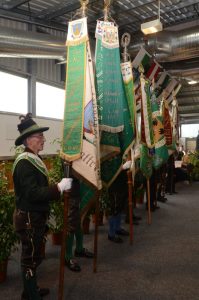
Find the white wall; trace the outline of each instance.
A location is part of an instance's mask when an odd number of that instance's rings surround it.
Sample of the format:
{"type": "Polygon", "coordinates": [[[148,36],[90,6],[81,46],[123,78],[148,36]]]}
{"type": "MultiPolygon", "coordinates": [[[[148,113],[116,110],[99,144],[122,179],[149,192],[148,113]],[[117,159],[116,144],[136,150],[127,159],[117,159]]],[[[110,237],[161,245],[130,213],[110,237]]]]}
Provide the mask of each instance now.
{"type": "MultiPolygon", "coordinates": [[[[20,123],[19,116],[6,114],[0,114],[0,158],[9,156],[13,156],[15,153],[14,146],[15,140],[19,135],[19,133],[17,129],[17,125],[20,123]]],[[[40,126],[47,126],[51,128],[43,134],[46,136],[46,142],[44,148],[44,150],[39,154],[55,154],[59,148],[59,145],[57,144],[52,145],[51,143],[56,139],[61,139],[62,133],[62,121],[56,120],[50,120],[38,118],[35,118],[36,123],[40,126]]]]}

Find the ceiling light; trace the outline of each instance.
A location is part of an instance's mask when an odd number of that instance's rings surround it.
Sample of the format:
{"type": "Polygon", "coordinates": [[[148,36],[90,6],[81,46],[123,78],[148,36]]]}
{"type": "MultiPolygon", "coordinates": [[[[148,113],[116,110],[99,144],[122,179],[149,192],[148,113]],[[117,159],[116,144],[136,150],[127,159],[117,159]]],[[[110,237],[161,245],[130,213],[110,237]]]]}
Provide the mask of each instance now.
{"type": "Polygon", "coordinates": [[[187,83],[191,85],[198,83],[196,82],[198,81],[193,80],[192,80],[187,83]]]}
{"type": "Polygon", "coordinates": [[[141,30],[145,35],[158,32],[161,31],[162,31],[163,27],[161,22],[160,19],[160,0],[158,2],[158,19],[141,24],[141,30]]]}
{"type": "Polygon", "coordinates": [[[157,32],[162,31],[162,28],[163,30],[162,24],[159,19],[157,19],[155,20],[141,24],[141,31],[145,34],[147,34],[145,35],[153,33],[157,32]]]}

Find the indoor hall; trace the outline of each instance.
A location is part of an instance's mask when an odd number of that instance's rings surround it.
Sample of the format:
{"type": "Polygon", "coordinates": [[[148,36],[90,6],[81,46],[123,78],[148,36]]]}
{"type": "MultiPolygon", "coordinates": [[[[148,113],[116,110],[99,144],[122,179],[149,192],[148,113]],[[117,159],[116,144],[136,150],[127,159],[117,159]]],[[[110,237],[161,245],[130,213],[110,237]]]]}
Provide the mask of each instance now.
{"type": "MultiPolygon", "coordinates": [[[[190,299],[197,300],[199,296],[198,277],[199,262],[198,253],[199,243],[198,239],[199,235],[199,224],[198,215],[199,211],[198,192],[199,187],[198,182],[194,182],[192,185],[182,182],[177,184],[176,190],[179,194],[167,195],[168,201],[165,203],[160,203],[160,208],[152,213],[152,221],[151,225],[147,225],[147,213],[143,204],[139,206],[135,212],[143,217],[138,226],[134,225],[133,245],[129,245],[129,237],[125,237],[123,244],[114,244],[107,240],[107,222],[104,218],[104,225],[99,227],[99,234],[97,268],[97,272],[93,274],[93,262],[84,258],[77,259],[81,262],[82,270],[80,273],[74,273],[65,268],[64,291],[64,299],[78,300],[83,299],[109,300],[127,299],[131,298],[137,300],[175,300],[190,299]]],[[[48,237],[46,253],[46,257],[43,263],[39,268],[38,274],[39,284],[50,288],[50,294],[45,299],[57,300],[58,286],[59,262],[60,246],[53,246],[49,235],[48,237]]],[[[11,255],[8,267],[8,277],[6,282],[1,284],[0,289],[0,298],[3,300],[16,300],[20,299],[21,287],[21,282],[19,264],[19,253],[17,252],[11,255]]],[[[93,244],[94,228],[91,227],[90,233],[85,235],[86,247],[92,250],[93,244]]],[[[128,230],[128,225],[124,223],[124,227],[128,230]]]]}

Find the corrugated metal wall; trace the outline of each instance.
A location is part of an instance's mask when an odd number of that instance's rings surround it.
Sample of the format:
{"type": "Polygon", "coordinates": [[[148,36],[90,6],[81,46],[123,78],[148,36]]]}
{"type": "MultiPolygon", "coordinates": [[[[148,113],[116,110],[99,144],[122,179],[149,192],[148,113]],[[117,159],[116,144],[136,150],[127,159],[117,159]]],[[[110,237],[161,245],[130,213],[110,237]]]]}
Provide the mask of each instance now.
{"type": "MultiPolygon", "coordinates": [[[[37,74],[36,72],[37,79],[41,81],[45,81],[46,83],[58,85],[58,86],[63,87],[63,82],[61,82],[61,66],[57,64],[55,60],[45,59],[47,60],[41,59],[37,59],[37,74]]],[[[27,74],[27,59],[19,58],[10,58],[2,57],[4,58],[0,58],[0,69],[3,70],[18,72],[22,74],[27,74]]],[[[27,31],[28,29],[28,24],[23,23],[15,21],[3,19],[4,18],[0,18],[0,26],[1,26],[23,30],[27,31]]],[[[62,37],[66,37],[66,33],[51,29],[46,28],[42,28],[42,30],[44,30],[48,33],[55,36],[62,37]]]]}

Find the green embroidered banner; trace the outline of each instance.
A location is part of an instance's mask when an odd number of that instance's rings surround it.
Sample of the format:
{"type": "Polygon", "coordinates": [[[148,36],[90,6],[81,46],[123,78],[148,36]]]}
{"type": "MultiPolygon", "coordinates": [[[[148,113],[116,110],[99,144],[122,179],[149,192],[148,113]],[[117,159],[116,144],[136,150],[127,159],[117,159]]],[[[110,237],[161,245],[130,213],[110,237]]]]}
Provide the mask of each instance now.
{"type": "Polygon", "coordinates": [[[88,39],[87,32],[87,28],[86,18],[81,19],[70,22],[69,23],[67,41],[67,60],[66,83],[66,87],[65,108],[64,113],[63,136],[63,142],[61,154],[61,157],[68,161],[72,161],[80,158],[81,154],[83,131],[83,113],[85,97],[86,68],[86,43],[88,39]]]}
{"type": "Polygon", "coordinates": [[[165,163],[168,159],[168,149],[167,149],[165,140],[164,131],[163,118],[160,112],[160,106],[157,99],[154,91],[153,90],[151,97],[151,106],[152,110],[153,128],[154,135],[155,149],[155,153],[153,157],[153,167],[156,169],[160,168],[163,163],[165,163]]]}
{"type": "Polygon", "coordinates": [[[120,66],[120,59],[118,37],[117,27],[108,22],[98,21],[96,32],[97,43],[96,48],[96,86],[98,109],[100,120],[101,139],[100,140],[101,166],[101,176],[104,186],[110,186],[121,170],[124,155],[130,150],[134,137],[129,108],[127,102],[120,66]]]}
{"type": "Polygon", "coordinates": [[[126,96],[130,113],[132,127],[135,136],[135,103],[134,86],[132,69],[132,65],[130,61],[126,62],[121,64],[121,68],[123,79],[126,96]]]}

